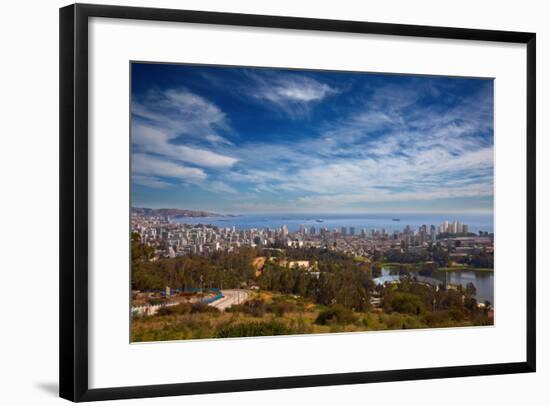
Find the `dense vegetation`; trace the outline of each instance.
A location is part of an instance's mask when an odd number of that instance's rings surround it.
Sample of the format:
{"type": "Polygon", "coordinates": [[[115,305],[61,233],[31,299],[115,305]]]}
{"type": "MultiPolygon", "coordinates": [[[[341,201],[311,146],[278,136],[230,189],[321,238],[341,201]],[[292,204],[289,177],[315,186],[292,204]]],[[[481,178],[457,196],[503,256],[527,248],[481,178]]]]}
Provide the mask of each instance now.
{"type": "Polygon", "coordinates": [[[148,261],[148,248],[139,242],[139,235],[135,234],[132,240],[132,290],[161,290],[168,286],[175,288],[197,287],[201,286],[201,278],[204,285],[209,287],[226,288],[239,288],[242,282],[251,282],[255,276],[255,270],[251,263],[258,254],[257,250],[250,248],[244,248],[235,253],[218,252],[209,256],[193,255],[193,254],[170,259],[160,259],[154,262],[148,261]]]}
{"type": "MultiPolygon", "coordinates": [[[[256,271],[252,264],[255,257],[265,254],[274,256],[274,251],[263,252],[259,249],[243,248],[236,252],[220,252],[207,255],[190,255],[169,259],[160,259],[154,262],[148,261],[150,255],[136,236],[132,241],[132,289],[141,291],[152,290],[162,290],[167,286],[178,288],[197,287],[201,286],[201,277],[203,286],[230,289],[257,283],[261,289],[307,297],[320,304],[340,303],[348,307],[363,310],[368,309],[369,297],[368,292],[373,286],[369,263],[356,261],[345,254],[324,250],[313,249],[301,250],[289,250],[289,259],[306,259],[315,264],[315,272],[307,272],[299,268],[291,268],[287,265],[281,265],[277,259],[266,262],[261,275],[256,279],[256,271]]],[[[279,251],[275,251],[275,255],[280,255],[279,251]]]]}
{"type": "Polygon", "coordinates": [[[158,315],[135,318],[132,323],[132,341],[150,341],[183,339],[216,338],[274,335],[369,331],[378,330],[490,325],[492,321],[486,309],[482,309],[467,300],[463,304],[461,292],[445,291],[437,294],[433,303],[433,293],[428,290],[424,291],[416,284],[405,284],[383,288],[383,311],[379,309],[363,312],[355,311],[340,304],[320,305],[298,297],[276,294],[268,296],[258,293],[245,303],[233,306],[225,312],[220,312],[210,306],[200,306],[182,305],[164,308],[158,315]]]}
{"type": "MultiPolygon", "coordinates": [[[[132,341],[147,341],[202,338],[315,333],[464,326],[493,324],[489,307],[479,307],[475,297],[475,287],[471,284],[464,288],[449,289],[418,283],[412,278],[403,278],[400,283],[375,286],[372,278],[378,275],[382,261],[390,261],[400,273],[405,274],[413,267],[422,274],[429,274],[441,264],[447,265],[446,252],[435,244],[426,254],[392,253],[375,256],[373,263],[362,258],[323,249],[302,249],[268,250],[244,248],[232,253],[221,252],[205,255],[194,255],[151,261],[153,254],[149,248],[141,244],[138,235],[132,237],[132,288],[141,291],[163,289],[167,286],[174,288],[191,288],[201,286],[231,288],[256,288],[247,301],[221,312],[214,307],[198,303],[184,303],[174,306],[162,307],[155,316],[134,317],[132,324],[132,341]],[[263,268],[259,274],[253,265],[255,257],[266,257],[263,268]],[[289,266],[291,260],[308,260],[310,265],[301,268],[289,266]],[[372,298],[376,298],[381,303],[373,308],[372,298]]],[[[488,266],[489,254],[480,253],[470,261],[488,266]]]]}
{"type": "Polygon", "coordinates": [[[367,310],[369,306],[369,290],[374,287],[371,276],[370,264],[362,262],[358,262],[348,256],[330,251],[324,251],[318,253],[313,272],[309,272],[299,268],[290,268],[273,261],[266,262],[262,272],[257,281],[261,289],[305,297],[316,303],[327,305],[333,303],[338,303],[357,310],[367,310]]]}

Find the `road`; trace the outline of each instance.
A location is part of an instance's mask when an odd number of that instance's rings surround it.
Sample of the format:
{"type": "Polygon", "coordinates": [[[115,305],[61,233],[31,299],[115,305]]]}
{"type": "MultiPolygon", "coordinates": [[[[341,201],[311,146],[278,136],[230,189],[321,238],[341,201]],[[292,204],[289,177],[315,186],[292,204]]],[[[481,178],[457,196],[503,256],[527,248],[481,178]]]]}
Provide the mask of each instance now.
{"type": "Polygon", "coordinates": [[[241,289],[234,289],[232,290],[222,290],[221,292],[224,297],[220,299],[209,304],[209,305],[218,308],[221,312],[228,308],[234,304],[242,304],[247,300],[248,296],[248,291],[241,289]]]}

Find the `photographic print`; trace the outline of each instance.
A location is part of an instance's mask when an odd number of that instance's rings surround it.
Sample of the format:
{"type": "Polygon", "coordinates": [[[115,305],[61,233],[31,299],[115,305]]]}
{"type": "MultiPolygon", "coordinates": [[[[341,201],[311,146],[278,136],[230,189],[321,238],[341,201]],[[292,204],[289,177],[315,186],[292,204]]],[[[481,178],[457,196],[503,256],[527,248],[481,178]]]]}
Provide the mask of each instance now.
{"type": "Polygon", "coordinates": [[[414,329],[487,326],[494,324],[494,232],[493,228],[494,180],[494,79],[401,74],[132,62],[130,95],[131,159],[131,230],[131,342],[139,342],[305,334],[342,333],[414,329]]]}

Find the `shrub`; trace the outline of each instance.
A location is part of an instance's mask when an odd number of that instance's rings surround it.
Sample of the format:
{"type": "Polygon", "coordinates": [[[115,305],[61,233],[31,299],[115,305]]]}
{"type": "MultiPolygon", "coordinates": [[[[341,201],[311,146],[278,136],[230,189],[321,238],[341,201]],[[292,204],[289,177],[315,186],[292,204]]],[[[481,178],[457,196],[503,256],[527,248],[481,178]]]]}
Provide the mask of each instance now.
{"type": "Polygon", "coordinates": [[[387,328],[391,330],[400,329],[404,328],[403,327],[403,316],[402,316],[398,314],[392,314],[387,316],[386,322],[387,328]]]}
{"type": "Polygon", "coordinates": [[[187,303],[182,303],[172,306],[163,306],[158,310],[157,314],[162,316],[169,315],[182,315],[200,313],[219,313],[219,310],[215,307],[200,303],[193,303],[195,304],[187,303]]]}
{"type": "Polygon", "coordinates": [[[450,319],[449,312],[447,311],[435,311],[437,312],[432,312],[426,315],[424,318],[425,321],[429,327],[435,327],[445,325],[450,319]]]}
{"type": "Polygon", "coordinates": [[[410,293],[404,292],[394,292],[388,297],[384,299],[384,306],[385,310],[390,311],[401,313],[412,314],[418,315],[426,313],[426,307],[419,296],[410,293]]]}
{"type": "Polygon", "coordinates": [[[269,312],[274,313],[279,317],[283,317],[285,313],[293,312],[296,308],[296,304],[294,302],[286,301],[278,301],[280,302],[275,302],[270,304],[266,306],[266,310],[269,312]]]}
{"type": "Polygon", "coordinates": [[[227,312],[234,313],[242,312],[243,314],[245,311],[244,306],[243,304],[237,305],[239,304],[234,304],[229,307],[227,307],[225,311],[227,312]]]}
{"type": "Polygon", "coordinates": [[[283,323],[273,320],[274,321],[264,322],[239,323],[218,328],[215,334],[216,337],[220,338],[239,337],[262,336],[282,335],[293,334],[294,332],[292,329],[283,323]]]}
{"type": "Polygon", "coordinates": [[[157,315],[163,316],[168,315],[184,314],[188,314],[191,313],[191,304],[187,303],[180,303],[180,304],[172,306],[164,306],[160,308],[157,312],[157,315]]]}
{"type": "Polygon", "coordinates": [[[356,317],[352,311],[339,304],[335,304],[337,305],[332,305],[328,308],[320,313],[317,317],[315,321],[316,325],[317,324],[323,325],[336,323],[339,324],[350,324],[356,322],[356,317]]]}
{"type": "Polygon", "coordinates": [[[262,317],[265,313],[266,309],[263,301],[259,299],[254,299],[246,302],[240,305],[233,305],[226,311],[233,312],[240,312],[244,313],[249,314],[255,317],[262,317]]]}
{"type": "Polygon", "coordinates": [[[206,304],[200,303],[194,303],[191,309],[191,313],[218,313],[220,312],[216,307],[210,306],[206,304]]]}
{"type": "Polygon", "coordinates": [[[406,316],[403,322],[402,327],[404,329],[412,329],[425,328],[426,326],[421,320],[419,317],[413,316],[406,316]]]}
{"type": "Polygon", "coordinates": [[[458,307],[453,307],[449,312],[450,317],[455,321],[459,321],[457,322],[463,321],[466,317],[465,311],[462,309],[458,307]]]}
{"type": "Polygon", "coordinates": [[[263,301],[259,299],[253,299],[255,300],[250,300],[246,302],[245,301],[244,308],[246,309],[245,312],[255,317],[262,317],[265,313],[265,306],[263,301]]]}
{"type": "Polygon", "coordinates": [[[160,316],[163,316],[170,315],[174,314],[171,308],[169,307],[162,307],[160,308],[159,308],[156,314],[160,316]]]}

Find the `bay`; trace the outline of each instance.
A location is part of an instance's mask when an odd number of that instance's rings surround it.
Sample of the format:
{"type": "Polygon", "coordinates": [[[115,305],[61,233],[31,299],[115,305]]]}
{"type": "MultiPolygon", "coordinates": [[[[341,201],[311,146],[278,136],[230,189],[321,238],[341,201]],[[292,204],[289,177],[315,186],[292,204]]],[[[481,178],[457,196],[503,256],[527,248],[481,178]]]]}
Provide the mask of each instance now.
{"type": "Polygon", "coordinates": [[[440,214],[421,214],[403,213],[381,214],[341,214],[327,213],[321,214],[317,213],[259,214],[255,213],[221,217],[187,217],[173,218],[171,221],[182,224],[206,224],[221,227],[234,227],[239,230],[256,229],[263,229],[267,228],[274,229],[286,225],[291,233],[299,230],[300,224],[309,228],[313,226],[318,230],[326,226],[329,230],[353,227],[358,235],[363,227],[368,231],[375,229],[380,230],[384,227],[387,232],[402,231],[408,224],[414,231],[424,224],[428,226],[433,225],[437,227],[447,219],[450,223],[455,219],[468,226],[470,232],[476,233],[480,231],[493,232],[493,214],[454,213],[440,214]]]}

